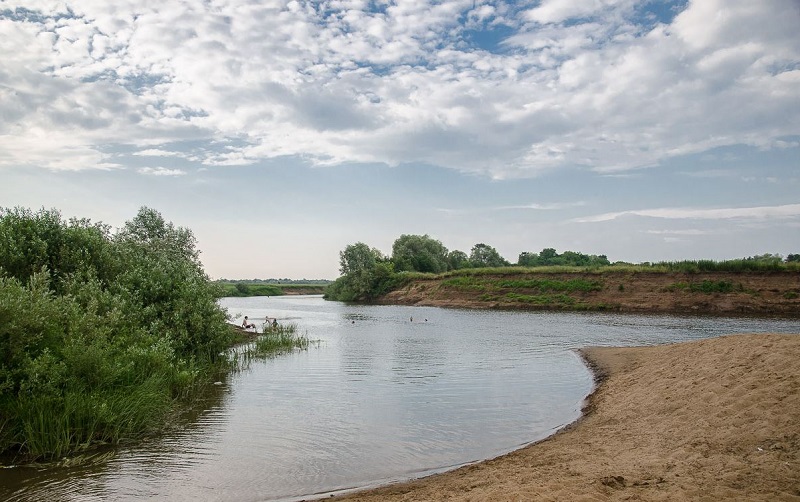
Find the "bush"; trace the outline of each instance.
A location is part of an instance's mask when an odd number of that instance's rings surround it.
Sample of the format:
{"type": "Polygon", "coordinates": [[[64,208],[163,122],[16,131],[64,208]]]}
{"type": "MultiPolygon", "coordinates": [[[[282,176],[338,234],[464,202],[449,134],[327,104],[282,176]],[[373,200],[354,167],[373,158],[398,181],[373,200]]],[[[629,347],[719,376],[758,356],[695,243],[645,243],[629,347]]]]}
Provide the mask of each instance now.
{"type": "Polygon", "coordinates": [[[83,220],[63,221],[56,210],[33,212],[24,209],[0,210],[0,451],[10,450],[33,457],[53,458],[97,442],[110,442],[147,432],[162,425],[175,397],[184,396],[201,373],[219,363],[232,338],[225,312],[215,303],[220,291],[203,272],[191,232],[168,223],[156,211],[144,208],[113,237],[106,226],[83,220]]]}

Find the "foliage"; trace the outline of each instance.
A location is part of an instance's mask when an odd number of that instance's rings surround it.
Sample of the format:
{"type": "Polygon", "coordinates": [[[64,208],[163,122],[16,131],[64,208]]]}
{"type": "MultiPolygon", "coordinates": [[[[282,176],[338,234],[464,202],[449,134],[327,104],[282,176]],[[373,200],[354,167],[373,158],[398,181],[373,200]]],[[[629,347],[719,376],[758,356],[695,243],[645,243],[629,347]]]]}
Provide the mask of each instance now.
{"type": "Polygon", "coordinates": [[[114,442],[159,428],[175,399],[186,395],[202,373],[220,360],[232,339],[225,312],[215,303],[220,291],[203,272],[191,231],[168,224],[155,210],[144,208],[114,236],[105,225],[75,219],[65,222],[56,210],[3,209],[0,213],[0,425],[0,451],[15,451],[26,456],[52,458],[97,442],[114,442]]]}
{"type": "Polygon", "coordinates": [[[447,256],[448,270],[457,270],[467,268],[471,266],[468,255],[462,251],[454,250],[449,252],[447,256]]]}
{"type": "Polygon", "coordinates": [[[496,249],[491,246],[481,243],[474,245],[470,254],[469,260],[472,267],[499,267],[509,265],[509,263],[498,253],[496,249]]]}
{"type": "Polygon", "coordinates": [[[232,297],[273,296],[280,296],[300,292],[304,294],[321,294],[324,290],[333,281],[303,281],[284,283],[273,280],[264,281],[254,280],[242,280],[238,281],[218,280],[214,283],[219,287],[221,296],[232,297]]]}
{"type": "Polygon", "coordinates": [[[744,290],[741,284],[735,285],[729,281],[722,280],[718,281],[704,280],[700,282],[683,283],[683,282],[674,284],[668,289],[675,290],[687,290],[693,293],[703,293],[707,294],[716,293],[729,293],[744,290]]]}
{"type": "Polygon", "coordinates": [[[468,274],[470,275],[459,275],[441,280],[441,286],[459,290],[480,291],[487,291],[504,289],[508,290],[544,293],[558,292],[562,293],[601,291],[604,284],[600,281],[590,281],[583,279],[569,279],[565,280],[550,278],[499,279],[489,278],[482,275],[468,274]]]}
{"type": "Polygon", "coordinates": [[[297,334],[297,326],[291,323],[284,325],[283,324],[268,328],[257,338],[252,347],[253,353],[258,356],[271,356],[296,349],[305,350],[309,347],[309,338],[305,335],[297,334]]]}
{"type": "Polygon", "coordinates": [[[576,300],[568,295],[564,294],[560,294],[554,295],[550,294],[532,295],[528,295],[510,292],[506,294],[504,298],[509,301],[519,303],[524,303],[533,304],[541,306],[571,306],[575,304],[576,300]]]}
{"type": "Polygon", "coordinates": [[[779,255],[768,255],[763,255],[739,259],[722,261],[706,260],[690,260],[674,262],[659,262],[652,265],[648,264],[641,265],[670,272],[698,273],[703,272],[730,272],[734,273],[779,271],[790,270],[800,270],[800,263],[788,262],[783,262],[779,255]]]}
{"type": "Polygon", "coordinates": [[[582,253],[570,251],[566,251],[559,255],[554,248],[545,248],[538,254],[530,252],[524,252],[519,255],[518,261],[518,265],[527,267],[550,266],[569,266],[590,267],[607,266],[611,264],[605,255],[589,255],[582,253]]]}
{"type": "Polygon", "coordinates": [[[409,271],[438,273],[448,271],[448,249],[439,241],[431,238],[427,235],[401,235],[393,244],[391,259],[396,271],[409,271]]]}
{"type": "Polygon", "coordinates": [[[275,284],[250,284],[242,282],[237,282],[235,283],[219,283],[223,295],[229,297],[271,296],[280,296],[284,294],[283,289],[275,284]]]}
{"type": "MultiPolygon", "coordinates": [[[[380,251],[361,242],[348,246],[340,253],[341,277],[327,287],[323,296],[327,299],[351,302],[372,301],[420,276],[406,275],[411,273],[426,274],[430,278],[444,278],[443,286],[459,289],[486,290],[488,284],[468,279],[477,276],[510,276],[528,275],[533,272],[544,274],[590,273],[598,274],[683,272],[691,274],[705,272],[761,273],[765,272],[800,271],[800,255],[789,255],[785,262],[780,255],[767,254],[734,260],[721,261],[705,260],[632,264],[621,262],[611,264],[606,255],[591,255],[567,250],[560,254],[553,248],[544,248],[540,253],[522,252],[516,265],[509,264],[492,246],[482,243],[474,245],[469,256],[458,250],[448,251],[440,242],[427,235],[403,235],[395,241],[391,258],[384,258],[380,251]]],[[[603,286],[599,280],[582,285],[560,286],[568,289],[555,289],[542,283],[527,289],[542,291],[593,291],[603,286]]],[[[721,286],[712,286],[718,291],[721,286]]]]}
{"type": "Polygon", "coordinates": [[[383,295],[408,283],[414,275],[394,272],[392,262],[379,262],[371,269],[350,273],[339,278],[326,288],[324,298],[328,299],[348,302],[371,301],[383,295]]]}
{"type": "Polygon", "coordinates": [[[527,289],[544,292],[546,291],[553,292],[557,291],[562,292],[582,292],[601,291],[603,286],[601,281],[589,281],[582,279],[559,280],[549,279],[527,279],[525,280],[505,280],[499,281],[498,286],[504,288],[523,289],[527,289]]]}
{"type": "Polygon", "coordinates": [[[354,274],[358,274],[369,271],[375,267],[377,263],[384,260],[382,253],[375,248],[371,248],[362,242],[360,242],[347,246],[340,254],[340,271],[342,275],[354,274]]]}

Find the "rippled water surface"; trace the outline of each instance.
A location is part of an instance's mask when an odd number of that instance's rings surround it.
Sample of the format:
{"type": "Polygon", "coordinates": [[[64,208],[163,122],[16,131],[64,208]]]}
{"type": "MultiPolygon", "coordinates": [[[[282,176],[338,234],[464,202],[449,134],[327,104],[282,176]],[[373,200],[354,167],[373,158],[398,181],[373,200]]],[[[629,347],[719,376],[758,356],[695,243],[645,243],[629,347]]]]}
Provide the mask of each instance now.
{"type": "Polygon", "coordinates": [[[202,405],[182,429],[144,443],[96,453],[92,460],[75,467],[22,467],[0,470],[0,499],[25,501],[148,500],[226,500],[249,501],[294,500],[428,474],[504,453],[547,436],[579,416],[582,401],[592,389],[592,377],[573,349],[589,345],[645,345],[745,332],[799,332],[797,320],[562,313],[519,313],[388,306],[350,306],[311,297],[225,298],[222,303],[236,319],[276,317],[282,322],[292,322],[319,343],[307,350],[256,363],[210,389],[202,405]]]}

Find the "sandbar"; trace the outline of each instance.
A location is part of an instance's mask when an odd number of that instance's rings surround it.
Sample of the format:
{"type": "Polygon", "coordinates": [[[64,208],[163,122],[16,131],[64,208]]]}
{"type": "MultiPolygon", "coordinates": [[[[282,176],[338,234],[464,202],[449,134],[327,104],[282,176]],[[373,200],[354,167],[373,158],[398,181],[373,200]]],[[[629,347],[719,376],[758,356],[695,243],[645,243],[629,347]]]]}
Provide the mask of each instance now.
{"type": "Polygon", "coordinates": [[[617,348],[587,348],[580,351],[597,376],[597,387],[587,400],[582,418],[548,439],[503,456],[429,477],[335,497],[336,501],[668,501],[681,500],[800,501],[800,335],[742,334],[684,343],[649,347],[617,348]]]}

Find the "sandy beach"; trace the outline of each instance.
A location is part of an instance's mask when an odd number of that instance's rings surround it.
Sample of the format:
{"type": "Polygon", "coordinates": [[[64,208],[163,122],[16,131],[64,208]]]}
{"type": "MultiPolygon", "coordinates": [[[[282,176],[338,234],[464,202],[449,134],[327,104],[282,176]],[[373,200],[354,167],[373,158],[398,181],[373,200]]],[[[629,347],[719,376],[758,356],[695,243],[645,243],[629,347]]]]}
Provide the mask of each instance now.
{"type": "Polygon", "coordinates": [[[587,348],[581,352],[598,376],[598,387],[588,400],[583,418],[549,439],[498,458],[465,467],[447,473],[336,498],[349,501],[578,501],[633,500],[650,501],[683,500],[800,501],[800,335],[735,335],[688,343],[644,348],[587,348]]]}

